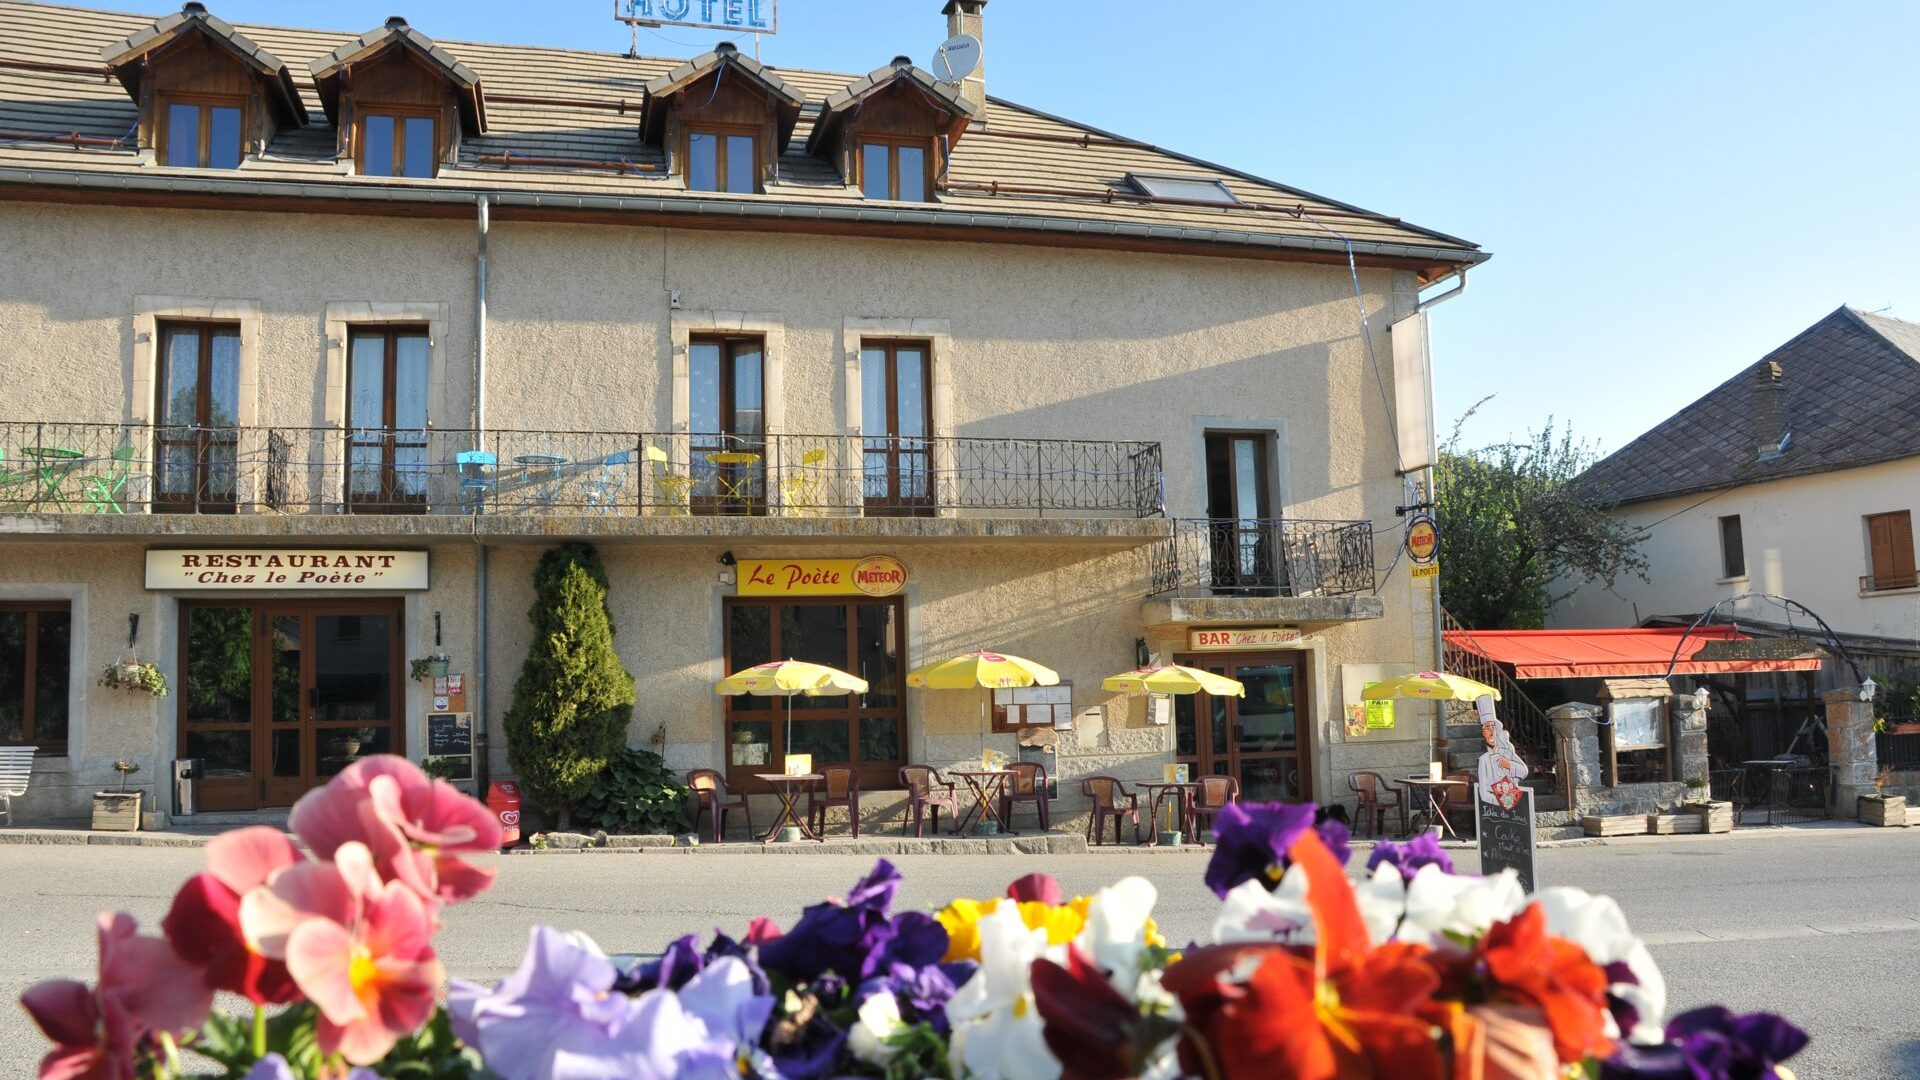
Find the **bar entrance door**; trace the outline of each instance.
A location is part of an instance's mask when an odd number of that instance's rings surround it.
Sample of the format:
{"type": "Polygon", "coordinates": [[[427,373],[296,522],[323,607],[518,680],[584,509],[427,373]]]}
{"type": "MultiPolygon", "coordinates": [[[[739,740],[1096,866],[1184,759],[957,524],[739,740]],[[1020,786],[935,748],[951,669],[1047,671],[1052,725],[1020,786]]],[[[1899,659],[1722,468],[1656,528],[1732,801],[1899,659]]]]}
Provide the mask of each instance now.
{"type": "Polygon", "coordinates": [[[1174,662],[1217,673],[1244,683],[1245,698],[1215,697],[1204,693],[1174,698],[1177,762],[1189,764],[1191,776],[1227,774],[1238,779],[1243,800],[1303,802],[1312,799],[1312,728],[1306,651],[1278,651],[1267,653],[1177,655],[1174,662]]]}

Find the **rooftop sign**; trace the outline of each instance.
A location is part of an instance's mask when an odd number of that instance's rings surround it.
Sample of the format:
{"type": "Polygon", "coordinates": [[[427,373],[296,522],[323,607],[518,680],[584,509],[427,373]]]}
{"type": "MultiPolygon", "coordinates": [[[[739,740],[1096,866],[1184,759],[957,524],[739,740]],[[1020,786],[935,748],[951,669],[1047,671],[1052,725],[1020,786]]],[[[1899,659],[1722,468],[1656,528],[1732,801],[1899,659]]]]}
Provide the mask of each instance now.
{"type": "Polygon", "coordinates": [[[777,33],[777,0],[615,0],[616,20],[640,26],[675,26],[765,34],[777,33]]]}

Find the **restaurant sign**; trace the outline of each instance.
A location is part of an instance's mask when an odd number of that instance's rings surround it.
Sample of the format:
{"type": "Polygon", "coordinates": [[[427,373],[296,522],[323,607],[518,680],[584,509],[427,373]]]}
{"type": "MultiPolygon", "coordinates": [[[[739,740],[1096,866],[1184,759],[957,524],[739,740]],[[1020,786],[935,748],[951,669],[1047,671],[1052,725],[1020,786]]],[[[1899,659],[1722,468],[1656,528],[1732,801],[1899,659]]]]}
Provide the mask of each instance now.
{"type": "Polygon", "coordinates": [[[777,0],[615,0],[615,19],[638,26],[657,27],[669,25],[700,29],[729,30],[752,33],[777,34],[777,0]]]}
{"type": "Polygon", "coordinates": [[[908,580],[905,565],[891,556],[872,556],[864,559],[739,560],[739,595],[749,597],[787,597],[861,595],[885,597],[903,592],[908,580]]]}
{"type": "Polygon", "coordinates": [[[267,589],[316,589],[333,591],[422,590],[429,588],[429,559],[425,551],[296,549],[188,549],[150,549],[146,554],[146,588],[153,590],[237,591],[267,589]]]}
{"type": "Polygon", "coordinates": [[[1301,641],[1302,633],[1297,629],[1277,627],[1256,627],[1252,628],[1196,629],[1190,630],[1189,649],[1196,652],[1221,651],[1245,651],[1293,645],[1301,641]]]}

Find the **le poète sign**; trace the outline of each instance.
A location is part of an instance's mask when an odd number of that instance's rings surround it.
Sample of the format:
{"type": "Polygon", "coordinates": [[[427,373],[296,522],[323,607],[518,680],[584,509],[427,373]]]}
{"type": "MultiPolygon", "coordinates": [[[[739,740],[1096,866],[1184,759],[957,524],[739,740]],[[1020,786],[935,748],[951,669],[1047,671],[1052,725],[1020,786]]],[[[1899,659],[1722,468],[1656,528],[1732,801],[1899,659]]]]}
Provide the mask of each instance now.
{"type": "Polygon", "coordinates": [[[265,589],[304,589],[334,591],[382,591],[423,590],[429,588],[429,559],[425,551],[297,549],[153,549],[146,552],[146,587],[151,590],[238,591],[265,589]]]}
{"type": "Polygon", "coordinates": [[[751,597],[786,597],[862,595],[880,597],[896,595],[906,588],[907,572],[903,563],[889,556],[872,556],[861,559],[743,559],[738,562],[738,594],[751,597]]]}

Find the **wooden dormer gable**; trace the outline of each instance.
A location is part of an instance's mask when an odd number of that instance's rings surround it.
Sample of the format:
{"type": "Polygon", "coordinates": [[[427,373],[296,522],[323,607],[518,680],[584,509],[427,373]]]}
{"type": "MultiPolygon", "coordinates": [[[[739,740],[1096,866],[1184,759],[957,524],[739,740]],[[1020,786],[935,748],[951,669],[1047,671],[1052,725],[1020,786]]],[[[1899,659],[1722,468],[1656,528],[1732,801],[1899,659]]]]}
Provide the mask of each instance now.
{"type": "Polygon", "coordinates": [[[826,98],[808,141],[807,153],[831,158],[849,180],[855,175],[853,153],[862,138],[925,141],[932,156],[934,176],[944,172],[947,152],[978,116],[978,109],[952,87],[913,65],[908,58],[898,57],[889,66],[876,70],[826,98]]]}
{"type": "Polygon", "coordinates": [[[281,60],[196,3],[188,3],[180,10],[101,50],[103,62],[139,106],[138,144],[144,149],[154,149],[159,138],[164,104],[173,101],[217,102],[242,109],[241,140],[245,151],[258,153],[278,130],[307,125],[308,117],[291,72],[281,60]]]}
{"type": "Polygon", "coordinates": [[[757,61],[741,54],[733,43],[721,42],[713,50],[647,83],[639,130],[642,142],[665,148],[673,172],[684,173],[683,158],[688,130],[701,128],[747,132],[756,136],[756,174],[763,179],[770,176],[800,117],[806,98],[757,61]]]}
{"type": "Polygon", "coordinates": [[[459,137],[484,134],[486,127],[485,103],[480,77],[425,35],[407,25],[406,20],[394,16],[385,25],[339,47],[311,63],[310,70],[323,109],[339,133],[339,154],[351,155],[356,121],[362,113],[387,110],[427,113],[437,117],[442,140],[436,158],[446,164],[456,159],[459,137]]]}

